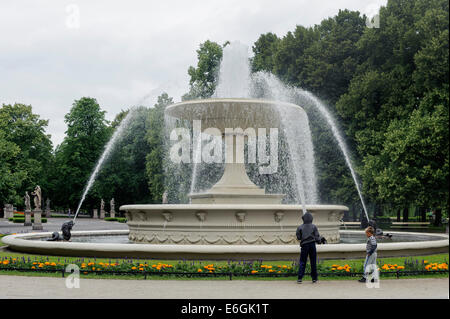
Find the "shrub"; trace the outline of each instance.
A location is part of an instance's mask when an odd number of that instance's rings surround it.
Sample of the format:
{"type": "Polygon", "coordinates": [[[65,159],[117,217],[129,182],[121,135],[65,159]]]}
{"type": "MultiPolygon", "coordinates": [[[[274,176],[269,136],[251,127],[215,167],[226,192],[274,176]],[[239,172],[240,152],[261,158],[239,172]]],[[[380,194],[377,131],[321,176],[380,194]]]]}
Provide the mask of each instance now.
{"type": "Polygon", "coordinates": [[[105,217],[104,220],[107,221],[116,221],[122,223],[126,223],[127,219],[126,221],[126,218],[122,217],[105,217]]]}

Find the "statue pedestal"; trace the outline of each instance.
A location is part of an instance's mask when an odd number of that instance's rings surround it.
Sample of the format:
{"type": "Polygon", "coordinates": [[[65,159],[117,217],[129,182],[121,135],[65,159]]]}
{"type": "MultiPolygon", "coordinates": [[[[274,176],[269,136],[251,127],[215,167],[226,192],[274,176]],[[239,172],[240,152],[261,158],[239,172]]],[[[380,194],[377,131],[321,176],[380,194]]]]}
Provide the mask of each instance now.
{"type": "Polygon", "coordinates": [[[98,219],[98,209],[93,209],[93,219],[98,219]]]}
{"type": "Polygon", "coordinates": [[[35,210],[34,213],[34,222],[32,226],[32,229],[35,230],[43,230],[42,222],[41,218],[42,214],[42,211],[40,210],[35,210]]]}
{"type": "Polygon", "coordinates": [[[110,211],[110,216],[111,218],[115,218],[115,211],[113,210],[110,211]]]}
{"type": "Polygon", "coordinates": [[[100,210],[100,219],[104,219],[105,217],[105,211],[104,210],[100,210]]]}
{"type": "Polygon", "coordinates": [[[24,226],[32,226],[31,213],[31,211],[29,210],[25,210],[25,214],[24,215],[25,219],[24,222],[24,226]]]}
{"type": "Polygon", "coordinates": [[[8,204],[6,204],[4,208],[4,218],[7,219],[12,218],[14,215],[14,210],[12,205],[8,204]]]}

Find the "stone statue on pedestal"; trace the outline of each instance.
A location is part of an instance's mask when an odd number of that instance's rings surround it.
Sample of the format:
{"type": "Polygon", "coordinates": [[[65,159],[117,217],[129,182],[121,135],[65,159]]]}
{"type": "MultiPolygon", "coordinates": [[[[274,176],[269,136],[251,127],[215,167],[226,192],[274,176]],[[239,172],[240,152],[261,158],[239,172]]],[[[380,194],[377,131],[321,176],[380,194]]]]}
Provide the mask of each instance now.
{"type": "Polygon", "coordinates": [[[162,196],[162,204],[168,204],[168,194],[167,190],[165,191],[164,192],[162,196]]]}
{"type": "Polygon", "coordinates": [[[28,193],[28,191],[26,191],[25,194],[24,198],[25,206],[25,210],[27,211],[31,211],[31,206],[30,197],[28,193]]]}
{"type": "Polygon", "coordinates": [[[110,216],[111,218],[115,218],[115,202],[113,197],[110,202],[110,216]]]}
{"type": "Polygon", "coordinates": [[[42,198],[41,189],[39,185],[37,185],[35,189],[31,194],[35,196],[34,198],[35,210],[41,210],[41,202],[42,198]]]}
{"type": "Polygon", "coordinates": [[[27,191],[25,193],[24,200],[25,204],[24,221],[24,226],[30,226],[32,225],[31,216],[31,208],[30,197],[27,191]]]}
{"type": "Polygon", "coordinates": [[[105,203],[103,199],[101,199],[100,215],[100,219],[104,219],[105,217],[105,211],[104,209],[105,203]]]}

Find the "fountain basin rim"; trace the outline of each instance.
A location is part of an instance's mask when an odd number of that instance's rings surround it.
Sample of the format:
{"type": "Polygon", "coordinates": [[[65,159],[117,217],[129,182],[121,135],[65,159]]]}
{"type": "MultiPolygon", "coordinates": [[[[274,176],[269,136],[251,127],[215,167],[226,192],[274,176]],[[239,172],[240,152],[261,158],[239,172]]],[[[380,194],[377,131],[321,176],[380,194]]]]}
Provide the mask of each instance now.
{"type": "MultiPolygon", "coordinates": [[[[51,236],[52,232],[43,232],[39,233],[31,233],[8,235],[2,238],[2,242],[6,244],[8,248],[17,251],[55,255],[101,257],[122,257],[163,258],[180,259],[188,257],[202,259],[230,259],[243,257],[270,260],[279,260],[297,258],[300,251],[299,245],[172,245],[99,243],[73,242],[51,242],[28,239],[37,239],[51,236]]],[[[443,238],[438,240],[412,242],[378,243],[378,253],[379,257],[426,255],[443,252],[448,252],[449,242],[449,236],[445,234],[404,232],[391,232],[392,234],[425,235],[443,238]]],[[[327,245],[318,245],[317,250],[320,258],[363,258],[366,244],[331,244],[327,245]]],[[[73,236],[127,235],[130,230],[100,230],[98,231],[72,231],[73,236]]],[[[341,230],[340,233],[358,233],[362,235],[364,231],[341,230]]]]}
{"type": "MultiPolygon", "coordinates": [[[[303,207],[302,205],[294,204],[133,204],[129,205],[123,205],[118,208],[122,211],[141,210],[151,209],[150,210],[191,210],[245,210],[249,211],[254,210],[292,210],[296,211],[298,210],[302,211],[303,207]]],[[[341,205],[305,205],[306,209],[313,212],[319,210],[332,210],[349,211],[348,207],[341,205]]]]}

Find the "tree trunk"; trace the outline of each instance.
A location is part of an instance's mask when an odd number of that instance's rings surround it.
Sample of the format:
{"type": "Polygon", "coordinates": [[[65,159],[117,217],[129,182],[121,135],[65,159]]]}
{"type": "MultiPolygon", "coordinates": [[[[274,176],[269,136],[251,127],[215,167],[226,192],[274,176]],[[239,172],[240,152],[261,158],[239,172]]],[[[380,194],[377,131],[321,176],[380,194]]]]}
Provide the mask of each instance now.
{"type": "Polygon", "coordinates": [[[401,211],[399,208],[397,211],[397,222],[400,222],[401,220],[401,211]]]}
{"type": "Polygon", "coordinates": [[[421,219],[422,222],[426,222],[426,209],[425,207],[421,207],[419,208],[421,219]]]}
{"type": "Polygon", "coordinates": [[[442,217],[442,210],[440,209],[436,209],[435,214],[434,226],[439,226],[441,225],[442,217]]]}
{"type": "Polygon", "coordinates": [[[408,222],[409,213],[409,209],[408,208],[404,208],[403,211],[403,222],[408,222]]]}

